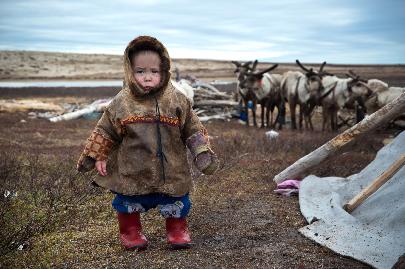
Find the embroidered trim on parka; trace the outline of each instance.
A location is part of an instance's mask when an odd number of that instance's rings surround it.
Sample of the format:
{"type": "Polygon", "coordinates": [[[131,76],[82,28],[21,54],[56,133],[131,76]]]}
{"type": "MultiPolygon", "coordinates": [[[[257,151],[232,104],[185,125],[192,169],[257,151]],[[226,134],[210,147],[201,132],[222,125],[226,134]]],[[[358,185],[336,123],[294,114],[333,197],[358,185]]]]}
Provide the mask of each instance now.
{"type": "MultiPolygon", "coordinates": [[[[154,115],[144,115],[142,116],[138,115],[132,115],[122,120],[121,121],[121,125],[124,126],[128,124],[135,123],[156,123],[157,121],[156,116],[154,115]]],[[[160,118],[160,123],[165,124],[172,126],[179,126],[180,122],[178,118],[176,117],[161,115],[160,118]]]]}

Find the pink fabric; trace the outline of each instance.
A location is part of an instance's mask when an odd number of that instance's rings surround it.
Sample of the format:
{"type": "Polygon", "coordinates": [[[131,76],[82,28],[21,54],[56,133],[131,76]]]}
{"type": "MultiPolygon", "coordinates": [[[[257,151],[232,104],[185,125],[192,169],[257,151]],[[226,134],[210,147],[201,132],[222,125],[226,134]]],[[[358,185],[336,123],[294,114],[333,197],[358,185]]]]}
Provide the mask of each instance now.
{"type": "Polygon", "coordinates": [[[277,189],[299,189],[301,181],[298,179],[289,179],[277,184],[277,189]]]}
{"type": "Polygon", "coordinates": [[[300,179],[289,179],[277,184],[277,188],[273,191],[276,193],[287,196],[296,195],[298,195],[299,191],[300,183],[301,183],[300,179]]]}

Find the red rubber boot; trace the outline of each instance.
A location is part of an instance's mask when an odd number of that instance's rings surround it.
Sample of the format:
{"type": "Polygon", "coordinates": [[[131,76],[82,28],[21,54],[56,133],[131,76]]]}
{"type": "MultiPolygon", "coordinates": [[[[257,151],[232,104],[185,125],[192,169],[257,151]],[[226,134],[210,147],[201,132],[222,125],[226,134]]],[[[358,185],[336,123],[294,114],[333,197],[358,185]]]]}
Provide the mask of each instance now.
{"type": "Polygon", "coordinates": [[[129,250],[138,249],[145,249],[147,246],[147,241],[146,237],[142,233],[142,229],[140,219],[140,213],[138,212],[129,214],[123,213],[118,212],[117,215],[119,224],[120,238],[122,244],[125,248],[129,250]]]}
{"type": "Polygon", "coordinates": [[[191,247],[192,244],[190,236],[187,225],[187,222],[185,218],[166,218],[166,223],[167,241],[170,245],[172,249],[182,249],[191,247]]]}

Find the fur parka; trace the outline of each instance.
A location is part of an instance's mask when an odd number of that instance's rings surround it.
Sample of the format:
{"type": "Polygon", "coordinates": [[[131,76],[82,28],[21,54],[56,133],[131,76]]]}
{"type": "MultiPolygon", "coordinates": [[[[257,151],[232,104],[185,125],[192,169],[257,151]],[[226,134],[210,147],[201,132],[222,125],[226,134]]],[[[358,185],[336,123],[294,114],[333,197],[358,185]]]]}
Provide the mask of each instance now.
{"type": "Polygon", "coordinates": [[[153,193],[162,193],[174,196],[183,196],[192,189],[192,182],[187,159],[187,145],[195,159],[200,153],[207,152],[215,156],[210,147],[207,132],[192,109],[191,101],[170,83],[170,59],[167,51],[163,44],[153,37],[145,36],[140,36],[129,43],[125,51],[124,58],[125,84],[123,88],[111,102],[104,112],[87,141],[77,165],[78,170],[84,172],[94,169],[95,160],[107,160],[107,176],[98,175],[95,180],[97,184],[117,193],[128,195],[141,195],[153,193]],[[131,58],[134,53],[141,50],[151,50],[157,52],[161,59],[161,67],[162,77],[159,86],[150,92],[144,91],[134,78],[131,62],[131,58]]]}

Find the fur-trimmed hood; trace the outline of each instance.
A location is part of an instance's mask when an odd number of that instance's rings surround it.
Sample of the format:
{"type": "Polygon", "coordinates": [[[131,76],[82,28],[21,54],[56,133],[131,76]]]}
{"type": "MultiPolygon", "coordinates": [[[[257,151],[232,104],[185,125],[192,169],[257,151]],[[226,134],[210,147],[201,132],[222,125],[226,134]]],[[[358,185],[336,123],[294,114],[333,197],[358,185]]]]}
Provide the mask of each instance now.
{"type": "Polygon", "coordinates": [[[166,48],[160,41],[153,37],[147,36],[139,36],[130,42],[127,46],[124,53],[124,61],[125,83],[125,87],[128,87],[133,94],[137,97],[141,97],[155,94],[155,93],[163,91],[169,83],[170,79],[170,57],[166,48]],[[136,82],[133,69],[132,70],[131,58],[135,53],[142,50],[149,50],[157,52],[159,54],[161,61],[161,81],[158,87],[151,91],[147,92],[136,82]]]}

